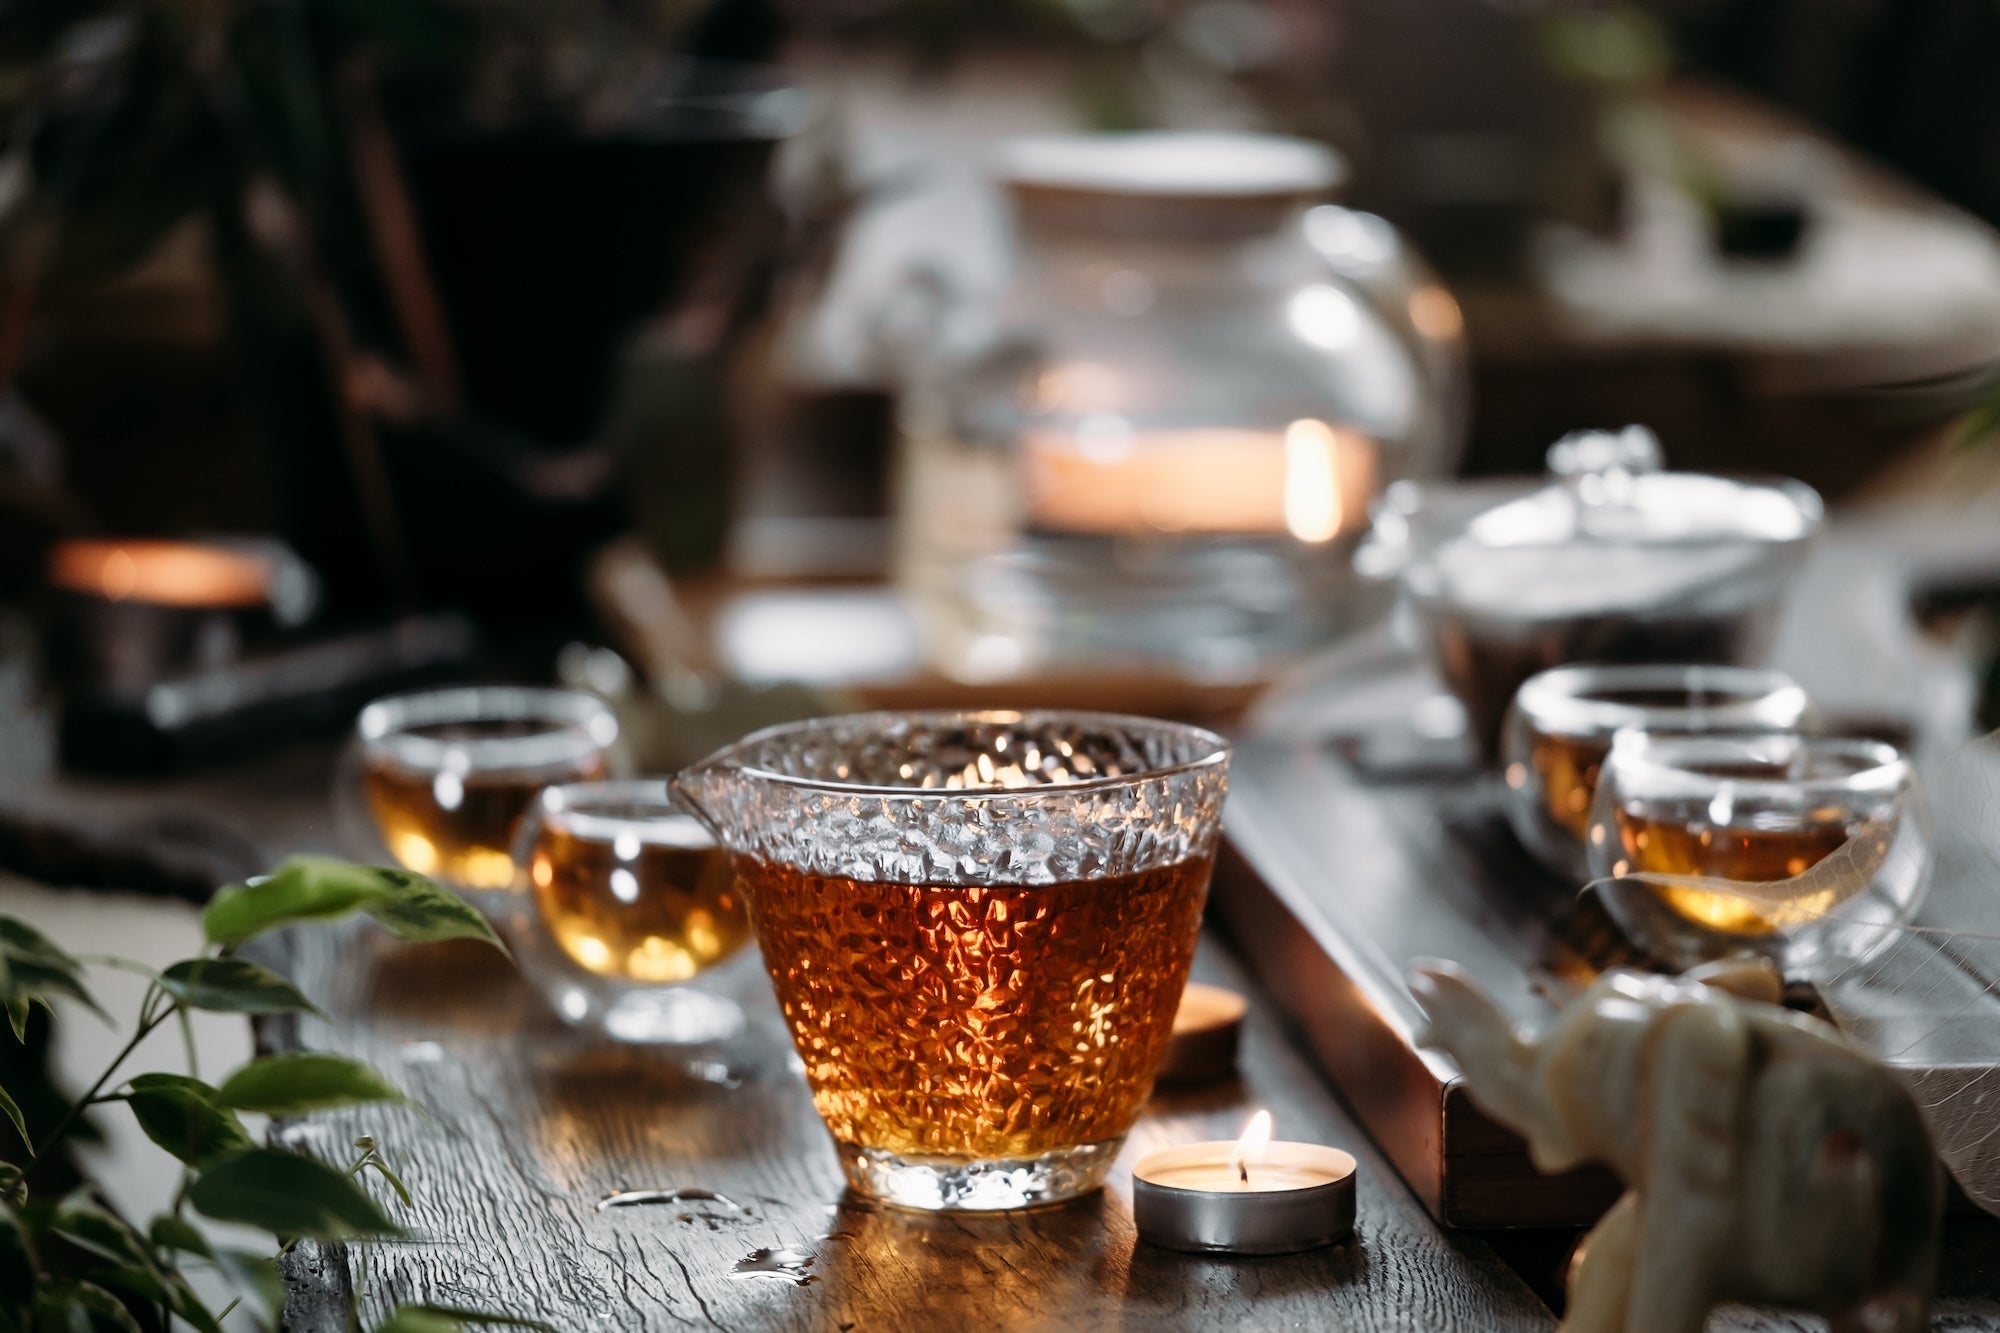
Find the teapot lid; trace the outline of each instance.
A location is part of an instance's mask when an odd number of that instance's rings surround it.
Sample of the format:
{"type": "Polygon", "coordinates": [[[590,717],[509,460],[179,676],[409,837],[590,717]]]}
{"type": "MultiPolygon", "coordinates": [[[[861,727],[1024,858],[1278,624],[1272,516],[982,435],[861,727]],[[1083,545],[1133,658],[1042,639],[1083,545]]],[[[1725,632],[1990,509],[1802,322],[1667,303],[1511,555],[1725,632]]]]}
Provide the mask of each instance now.
{"type": "Polygon", "coordinates": [[[1756,577],[1779,551],[1804,544],[1818,528],[1823,512],[1818,494],[1800,482],[1661,471],[1658,440],[1642,426],[1618,432],[1591,432],[1565,437],[1549,450],[1551,484],[1478,513],[1409,572],[1413,592],[1470,609],[1530,618],[1593,614],[1697,599],[1705,604],[1755,594],[1756,577]]]}
{"type": "Polygon", "coordinates": [[[1038,134],[1010,138],[1001,144],[992,164],[995,178],[1007,189],[1025,220],[1043,229],[1171,235],[1225,235],[1269,227],[1274,213],[1327,199],[1347,178],[1343,156],[1325,144],[1295,136],[1247,132],[1146,131],[1119,133],[1038,134]]]}
{"type": "Polygon", "coordinates": [[[1295,136],[1246,132],[1145,131],[1118,133],[1037,134],[1014,137],[1001,144],[996,162],[998,178],[1010,186],[1120,195],[1209,199],[1272,196],[1291,198],[1325,195],[1339,186],[1346,175],[1342,156],[1322,143],[1295,136]]]}

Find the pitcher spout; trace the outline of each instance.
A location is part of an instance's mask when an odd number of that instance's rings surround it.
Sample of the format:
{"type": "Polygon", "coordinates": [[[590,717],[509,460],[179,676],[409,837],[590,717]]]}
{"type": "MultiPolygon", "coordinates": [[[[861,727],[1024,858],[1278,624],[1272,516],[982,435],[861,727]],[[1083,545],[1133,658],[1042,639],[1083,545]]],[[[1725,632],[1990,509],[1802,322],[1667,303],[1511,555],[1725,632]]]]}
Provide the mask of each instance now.
{"type": "Polygon", "coordinates": [[[729,830],[721,814],[722,804],[721,798],[729,766],[711,759],[684,768],[669,779],[669,788],[676,802],[698,821],[720,845],[729,846],[732,841],[729,830]]]}

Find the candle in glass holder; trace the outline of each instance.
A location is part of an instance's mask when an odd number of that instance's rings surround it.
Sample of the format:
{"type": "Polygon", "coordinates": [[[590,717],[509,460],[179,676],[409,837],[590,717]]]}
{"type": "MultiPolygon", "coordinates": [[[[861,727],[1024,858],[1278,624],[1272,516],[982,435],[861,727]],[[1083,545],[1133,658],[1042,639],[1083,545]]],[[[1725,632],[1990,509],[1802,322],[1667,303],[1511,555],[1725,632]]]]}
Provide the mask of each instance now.
{"type": "Polygon", "coordinates": [[[1272,1122],[1268,1112],[1258,1111],[1239,1140],[1198,1143],[1151,1153],[1134,1166],[1133,1215],[1141,1238],[1159,1247],[1190,1252],[1259,1255],[1289,1254],[1337,1243],[1352,1236],[1355,1214],[1355,1159],[1346,1152],[1320,1145],[1271,1140],[1272,1122]]]}
{"type": "Polygon", "coordinates": [[[1295,421],[1281,431],[1218,427],[1136,430],[1120,415],[1086,415],[1073,429],[1030,431],[1023,439],[1022,452],[1028,510],[1034,525],[1052,531],[1094,535],[1183,534],[1232,535],[1286,535],[1311,544],[1362,533],[1376,485],[1376,447],[1365,435],[1311,418],[1295,421]]]}

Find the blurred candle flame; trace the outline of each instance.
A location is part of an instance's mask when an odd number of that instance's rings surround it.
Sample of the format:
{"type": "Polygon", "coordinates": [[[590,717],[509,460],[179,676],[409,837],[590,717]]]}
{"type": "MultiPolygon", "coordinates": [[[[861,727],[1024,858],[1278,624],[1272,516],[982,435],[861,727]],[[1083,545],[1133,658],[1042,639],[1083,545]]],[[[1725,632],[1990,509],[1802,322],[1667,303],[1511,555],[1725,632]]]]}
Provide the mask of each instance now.
{"type": "Polygon", "coordinates": [[[1333,430],[1323,422],[1311,418],[1294,421],[1284,433],[1285,463],[1283,490],[1284,524],[1292,536],[1303,542],[1322,543],[1330,540],[1340,531],[1342,510],[1339,483],[1335,466],[1335,451],[1340,443],[1333,430]]]}

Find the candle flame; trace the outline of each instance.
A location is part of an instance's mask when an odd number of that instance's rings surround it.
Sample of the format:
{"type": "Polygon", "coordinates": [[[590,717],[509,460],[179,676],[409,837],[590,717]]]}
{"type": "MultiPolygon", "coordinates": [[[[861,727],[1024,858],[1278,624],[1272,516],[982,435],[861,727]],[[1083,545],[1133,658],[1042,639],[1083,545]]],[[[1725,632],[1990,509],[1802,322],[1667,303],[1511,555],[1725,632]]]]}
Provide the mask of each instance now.
{"type": "Polygon", "coordinates": [[[1249,1167],[1262,1162],[1272,1139],[1273,1121],[1269,1111],[1260,1110],[1251,1119],[1231,1154],[1230,1165],[1243,1183],[1247,1184],[1249,1167]]]}

